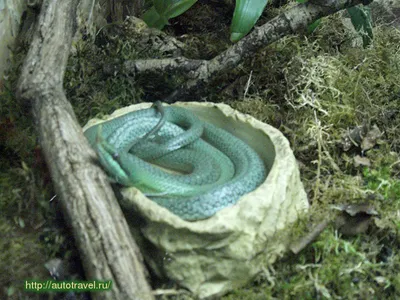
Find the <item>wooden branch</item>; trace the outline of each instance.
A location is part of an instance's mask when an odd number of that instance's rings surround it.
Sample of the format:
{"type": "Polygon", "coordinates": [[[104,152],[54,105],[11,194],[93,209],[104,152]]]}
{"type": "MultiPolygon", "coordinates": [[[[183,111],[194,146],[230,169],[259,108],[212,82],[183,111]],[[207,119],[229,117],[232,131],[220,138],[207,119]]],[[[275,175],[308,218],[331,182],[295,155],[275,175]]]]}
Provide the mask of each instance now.
{"type": "Polygon", "coordinates": [[[191,71],[191,77],[195,78],[188,81],[167,97],[164,101],[168,103],[172,103],[179,100],[188,98],[190,96],[192,100],[194,95],[199,96],[205,90],[204,87],[211,81],[220,74],[224,73],[238,66],[240,62],[249,57],[254,56],[259,49],[268,45],[278,40],[284,36],[295,33],[300,30],[307,27],[307,25],[322,17],[330,15],[349,7],[364,3],[362,0],[332,0],[329,6],[324,3],[318,5],[316,0],[314,4],[309,3],[301,4],[291,8],[262,26],[256,28],[247,36],[211,60],[204,60],[197,69],[191,71]]]}
{"type": "Polygon", "coordinates": [[[188,59],[184,57],[175,57],[177,58],[155,59],[131,60],[123,63],[123,72],[129,74],[133,75],[149,73],[166,73],[181,72],[182,76],[189,78],[193,77],[192,76],[192,71],[197,69],[205,61],[201,60],[188,59]]]}
{"type": "Polygon", "coordinates": [[[79,0],[44,0],[39,22],[19,80],[17,96],[19,100],[31,105],[42,148],[57,192],[57,198],[62,205],[64,214],[73,232],[81,257],[87,279],[112,280],[112,291],[92,293],[92,299],[154,299],[151,290],[146,280],[142,257],[130,233],[128,226],[104,172],[95,164],[96,156],[83,135],[72,108],[65,95],[62,86],[64,73],[70,48],[72,37],[76,29],[76,10],[79,0]]]}

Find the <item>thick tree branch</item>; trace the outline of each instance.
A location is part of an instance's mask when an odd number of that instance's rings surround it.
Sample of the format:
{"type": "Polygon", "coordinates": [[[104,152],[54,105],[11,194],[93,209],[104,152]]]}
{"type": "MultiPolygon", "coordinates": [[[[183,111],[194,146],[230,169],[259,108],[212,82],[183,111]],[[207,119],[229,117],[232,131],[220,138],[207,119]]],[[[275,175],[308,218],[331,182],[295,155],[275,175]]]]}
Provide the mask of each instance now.
{"type": "Polygon", "coordinates": [[[139,74],[152,73],[158,73],[163,72],[168,73],[181,72],[184,77],[191,78],[192,71],[197,69],[205,61],[201,60],[188,59],[184,57],[175,57],[177,58],[155,59],[146,59],[142,60],[126,61],[123,65],[123,72],[133,75],[139,74]]]}
{"type": "Polygon", "coordinates": [[[72,229],[81,256],[87,279],[112,280],[112,290],[108,292],[98,292],[91,295],[95,299],[154,299],[145,277],[145,271],[140,253],[131,235],[127,224],[104,172],[94,163],[96,156],[83,135],[72,108],[65,96],[62,86],[64,74],[72,38],[76,28],[76,10],[79,0],[44,0],[38,26],[23,67],[18,86],[18,99],[32,105],[36,125],[39,133],[40,141],[64,214],[72,229]]]}

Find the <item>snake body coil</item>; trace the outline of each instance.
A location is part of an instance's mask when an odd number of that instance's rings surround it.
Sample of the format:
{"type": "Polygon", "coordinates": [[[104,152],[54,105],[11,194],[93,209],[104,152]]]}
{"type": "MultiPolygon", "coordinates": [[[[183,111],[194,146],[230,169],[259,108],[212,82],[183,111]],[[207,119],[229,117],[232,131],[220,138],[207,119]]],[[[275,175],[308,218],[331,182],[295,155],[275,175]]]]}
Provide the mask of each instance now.
{"type": "Polygon", "coordinates": [[[200,120],[188,110],[172,106],[152,108],[132,112],[91,127],[84,133],[90,143],[97,153],[101,164],[113,180],[125,186],[135,186],[143,192],[152,200],[185,220],[197,220],[210,217],[220,210],[237,202],[241,196],[253,190],[262,183],[266,176],[265,166],[256,152],[244,142],[226,131],[206,122],[200,120]],[[170,169],[175,172],[168,171],[162,168],[170,169]]]}

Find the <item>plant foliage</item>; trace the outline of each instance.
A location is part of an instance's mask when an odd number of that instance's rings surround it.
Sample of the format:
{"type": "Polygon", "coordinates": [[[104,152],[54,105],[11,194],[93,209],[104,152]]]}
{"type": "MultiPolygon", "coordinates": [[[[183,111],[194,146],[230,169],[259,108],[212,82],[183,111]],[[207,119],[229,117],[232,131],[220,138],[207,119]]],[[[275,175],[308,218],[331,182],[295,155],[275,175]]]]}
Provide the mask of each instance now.
{"type": "MultiPolygon", "coordinates": [[[[257,21],[260,17],[268,1],[269,0],[236,0],[236,4],[231,26],[231,34],[230,38],[232,42],[237,42],[251,31],[257,21]]],[[[198,0],[154,0],[153,6],[142,15],[142,18],[148,26],[162,30],[165,26],[169,24],[168,20],[182,14],[193,6],[198,0]]]]}

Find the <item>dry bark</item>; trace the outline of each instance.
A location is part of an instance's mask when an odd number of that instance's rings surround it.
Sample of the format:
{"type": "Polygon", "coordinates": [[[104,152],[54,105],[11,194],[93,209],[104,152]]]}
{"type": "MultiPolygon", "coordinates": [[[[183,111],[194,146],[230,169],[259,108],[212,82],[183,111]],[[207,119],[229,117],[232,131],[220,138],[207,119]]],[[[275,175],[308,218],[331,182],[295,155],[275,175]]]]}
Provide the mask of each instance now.
{"type": "Polygon", "coordinates": [[[93,299],[154,299],[147,281],[141,255],[130,233],[128,226],[105,174],[95,162],[96,156],[83,135],[72,108],[63,91],[63,78],[73,34],[76,30],[76,10],[80,0],[45,0],[42,9],[33,39],[20,76],[17,95],[19,100],[31,105],[42,148],[66,219],[72,229],[85,271],[86,279],[112,280],[112,290],[107,292],[97,292],[92,294],[93,299]]]}
{"type": "Polygon", "coordinates": [[[139,74],[152,73],[165,73],[170,74],[175,72],[179,72],[185,77],[191,78],[192,71],[199,67],[199,65],[204,61],[200,60],[188,59],[184,57],[175,57],[177,58],[154,59],[134,60],[126,61],[123,65],[123,72],[133,75],[139,74]]]}

